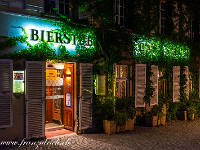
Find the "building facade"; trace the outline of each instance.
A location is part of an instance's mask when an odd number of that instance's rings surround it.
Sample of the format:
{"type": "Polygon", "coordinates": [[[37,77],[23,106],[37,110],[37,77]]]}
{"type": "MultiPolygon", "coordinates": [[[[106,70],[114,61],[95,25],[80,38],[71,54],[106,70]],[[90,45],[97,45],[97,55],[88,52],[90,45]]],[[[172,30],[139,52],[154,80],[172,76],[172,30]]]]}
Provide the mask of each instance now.
{"type": "MultiPolygon", "coordinates": [[[[70,19],[74,21],[78,20],[82,23],[85,19],[89,18],[88,22],[94,25],[103,32],[102,22],[105,20],[102,16],[95,16],[92,14],[98,10],[86,11],[78,11],[79,7],[77,1],[61,0],[32,1],[28,0],[24,1],[14,1],[4,0],[0,2],[0,17],[2,21],[0,25],[0,32],[2,47],[0,53],[2,57],[8,59],[0,59],[0,64],[1,74],[0,79],[2,83],[0,86],[0,132],[2,140],[41,138],[45,138],[45,125],[52,123],[60,124],[65,128],[75,132],[78,130],[86,130],[93,127],[92,110],[92,103],[94,95],[98,95],[103,97],[107,96],[109,92],[108,77],[109,72],[99,71],[93,72],[94,64],[100,65],[105,63],[105,60],[101,62],[97,63],[85,60],[88,63],[83,63],[77,59],[71,59],[68,57],[61,57],[63,54],[80,56],[84,54],[86,60],[89,50],[95,49],[101,52],[102,56],[110,56],[109,48],[105,49],[108,38],[103,36],[104,47],[96,47],[95,42],[96,38],[93,31],[90,32],[90,27],[85,34],[81,30],[86,27],[70,29],[70,31],[54,23],[58,19],[60,14],[67,16],[66,20],[70,19]],[[38,45],[38,49],[43,49],[42,53],[53,54],[52,56],[57,57],[57,61],[51,60],[40,61],[44,55],[37,51],[33,58],[28,51],[22,59],[10,59],[9,53],[17,52],[36,49],[29,45],[38,45]],[[9,43],[9,37],[22,37],[26,40],[21,42],[19,38],[17,44],[9,43]],[[40,47],[40,43],[52,43],[51,49],[48,46],[40,47]],[[83,34],[85,35],[83,40],[77,36],[83,34]],[[47,52],[48,47],[53,53],[47,52]],[[79,50],[84,47],[84,52],[79,50]],[[63,44],[65,49],[61,51],[63,44]]],[[[140,13],[146,7],[151,11],[147,4],[134,12],[130,6],[138,7],[137,3],[129,1],[119,0],[112,3],[114,13],[112,22],[119,25],[120,29],[125,27],[133,37],[132,52],[128,57],[126,52],[122,54],[130,59],[117,61],[113,63],[114,89],[113,96],[120,97],[127,97],[134,96],[133,100],[136,108],[143,108],[150,109],[155,105],[159,105],[159,94],[172,95],[172,102],[179,102],[181,93],[180,76],[181,72],[180,63],[185,66],[184,73],[187,79],[185,93],[189,100],[189,93],[192,89],[190,85],[188,63],[184,62],[190,58],[190,48],[183,43],[170,41],[165,38],[160,38],[149,36],[157,33],[165,35],[170,35],[174,32],[178,32],[177,28],[172,29],[170,25],[178,23],[176,17],[171,15],[174,10],[165,9],[170,7],[176,8],[175,4],[171,5],[172,1],[159,1],[154,7],[153,13],[149,15],[140,13]],[[150,99],[149,103],[145,100],[147,85],[151,79],[151,85],[154,89],[150,99]],[[166,72],[165,69],[171,69],[170,78],[162,81],[166,72]],[[165,62],[171,65],[169,68],[160,66],[159,62],[165,62]],[[144,16],[139,18],[138,22],[144,22],[139,29],[136,21],[138,16],[144,16]],[[159,19],[155,21],[151,18],[154,12],[159,19]],[[148,71],[151,67],[152,76],[149,76],[148,71]],[[145,34],[139,34],[143,29],[145,34]],[[148,30],[146,28],[150,22],[148,30]],[[168,63],[171,61],[175,63],[168,63]]],[[[194,34],[192,28],[186,32],[192,39],[194,34]]],[[[120,34],[115,46],[111,46],[116,48],[123,38],[120,34]]],[[[113,35],[121,31],[112,31],[113,35]]],[[[176,6],[180,9],[185,7],[176,6]]],[[[123,50],[127,52],[123,46],[123,50]]],[[[115,37],[108,37],[111,39],[115,37]]]]}

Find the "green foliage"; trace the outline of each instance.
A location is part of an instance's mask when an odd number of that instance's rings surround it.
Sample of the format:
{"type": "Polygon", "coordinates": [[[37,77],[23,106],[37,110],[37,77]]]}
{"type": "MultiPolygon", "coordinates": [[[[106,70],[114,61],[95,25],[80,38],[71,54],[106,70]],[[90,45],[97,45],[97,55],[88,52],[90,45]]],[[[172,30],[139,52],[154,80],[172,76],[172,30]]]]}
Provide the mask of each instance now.
{"type": "Polygon", "coordinates": [[[116,125],[116,127],[120,127],[122,129],[124,126],[125,128],[126,122],[128,119],[128,117],[126,113],[116,111],[113,119],[116,125]]]}
{"type": "Polygon", "coordinates": [[[154,105],[152,109],[147,113],[150,114],[154,116],[154,115],[158,115],[158,117],[162,117],[163,113],[162,111],[163,107],[163,105],[154,105]]]}
{"type": "Polygon", "coordinates": [[[186,106],[188,101],[187,96],[185,90],[186,92],[187,84],[187,79],[185,73],[184,75],[185,67],[186,66],[181,66],[180,69],[180,101],[183,108],[181,109],[184,110],[186,106]]]}
{"type": "Polygon", "coordinates": [[[189,120],[192,120],[193,116],[193,113],[195,117],[197,112],[197,111],[195,106],[191,105],[192,106],[188,106],[187,109],[187,116],[189,120]]]}
{"type": "Polygon", "coordinates": [[[107,97],[95,96],[93,100],[93,121],[97,130],[102,131],[103,131],[103,120],[113,120],[114,114],[114,99],[111,97],[107,97]]]}
{"type": "Polygon", "coordinates": [[[117,127],[123,128],[126,124],[126,122],[129,118],[134,119],[136,112],[135,108],[134,97],[124,97],[120,98],[116,98],[115,109],[116,110],[114,116],[114,118],[113,118],[117,127]]]}
{"type": "Polygon", "coordinates": [[[171,103],[167,103],[167,109],[166,120],[177,120],[178,118],[181,106],[181,103],[177,102],[169,102],[171,103]]]}
{"type": "Polygon", "coordinates": [[[103,129],[103,120],[114,120],[117,126],[122,127],[126,124],[126,122],[129,118],[133,119],[135,116],[136,111],[135,109],[134,102],[134,98],[132,97],[130,97],[116,98],[116,101],[114,105],[114,99],[113,97],[109,97],[95,96],[93,103],[93,120],[97,129],[97,130],[102,131],[103,129]],[[114,113],[114,109],[115,107],[115,111],[114,113]]]}
{"type": "Polygon", "coordinates": [[[156,36],[146,36],[137,34],[139,35],[133,35],[133,40],[134,44],[133,48],[134,58],[139,61],[141,61],[145,63],[149,62],[153,62],[155,64],[159,64],[160,62],[175,63],[173,64],[188,62],[190,54],[190,48],[189,46],[184,44],[179,44],[181,43],[171,40],[167,39],[166,37],[156,36]]]}
{"type": "Polygon", "coordinates": [[[116,111],[120,113],[124,113],[127,117],[133,119],[135,117],[136,111],[135,106],[134,97],[124,97],[120,98],[116,98],[115,109],[116,111]]]}
{"type": "Polygon", "coordinates": [[[153,83],[150,79],[153,74],[153,72],[151,72],[151,64],[149,63],[147,64],[146,79],[146,85],[145,94],[144,98],[146,103],[150,104],[151,96],[152,98],[155,90],[152,85],[153,83]]]}
{"type": "Polygon", "coordinates": [[[4,58],[10,58],[14,60],[26,59],[27,60],[40,60],[55,59],[55,56],[57,59],[55,52],[55,50],[51,48],[51,47],[48,43],[44,42],[40,42],[42,43],[38,43],[33,46],[29,47],[28,49],[24,49],[20,51],[16,51],[3,56],[1,57],[4,58]]]}
{"type": "Polygon", "coordinates": [[[196,99],[193,101],[191,102],[193,102],[193,106],[195,106],[196,112],[195,116],[198,117],[200,117],[200,99],[198,99],[200,98],[196,99]]]}

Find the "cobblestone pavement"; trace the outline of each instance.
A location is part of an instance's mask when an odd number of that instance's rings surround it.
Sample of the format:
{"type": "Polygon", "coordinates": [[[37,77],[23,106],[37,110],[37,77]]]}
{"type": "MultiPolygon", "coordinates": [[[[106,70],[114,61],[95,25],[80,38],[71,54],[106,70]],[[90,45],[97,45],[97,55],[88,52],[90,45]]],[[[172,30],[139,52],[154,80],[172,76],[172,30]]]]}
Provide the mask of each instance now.
{"type": "Polygon", "coordinates": [[[12,148],[4,147],[3,149],[31,150],[35,149],[42,150],[73,150],[104,150],[108,149],[113,150],[154,150],[200,150],[200,117],[194,121],[171,121],[167,122],[165,126],[155,127],[135,127],[135,130],[130,132],[131,131],[124,132],[117,134],[113,135],[99,134],[87,134],[79,135],[73,134],[62,137],[47,140],[45,146],[41,143],[36,145],[28,146],[24,145],[24,146],[12,148]],[[54,142],[54,145],[46,144],[49,142],[54,142]],[[60,144],[55,146],[56,142],[60,144]]]}

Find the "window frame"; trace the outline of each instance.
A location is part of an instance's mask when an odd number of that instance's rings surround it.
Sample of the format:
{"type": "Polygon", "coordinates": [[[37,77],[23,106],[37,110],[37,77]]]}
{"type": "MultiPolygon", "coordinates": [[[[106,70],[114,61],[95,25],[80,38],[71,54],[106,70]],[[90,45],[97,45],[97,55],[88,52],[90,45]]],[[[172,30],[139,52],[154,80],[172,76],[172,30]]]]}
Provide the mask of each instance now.
{"type": "Polygon", "coordinates": [[[166,2],[162,1],[160,3],[160,18],[159,22],[160,26],[159,29],[159,33],[164,34],[166,34],[166,25],[165,24],[167,19],[166,16],[166,2]],[[163,3],[163,8],[162,6],[163,3]]]}
{"type": "Polygon", "coordinates": [[[114,8],[115,14],[115,18],[114,19],[116,23],[120,25],[125,26],[125,22],[126,18],[125,13],[126,13],[125,9],[126,11],[125,0],[119,0],[115,0],[115,10],[114,8]],[[124,1],[122,3],[124,4],[121,5],[121,1],[122,1],[124,1]],[[123,13],[121,13],[121,8],[123,12],[123,13]],[[122,15],[120,14],[124,14],[122,15]]]}
{"type": "Polygon", "coordinates": [[[124,81],[125,81],[125,97],[129,94],[128,91],[128,81],[129,81],[128,77],[129,73],[129,71],[128,67],[129,69],[128,65],[116,65],[116,88],[118,83],[118,97],[122,97],[121,92],[120,83],[124,81]],[[126,67],[127,69],[127,73],[126,77],[120,77],[120,67],[126,67]]]}

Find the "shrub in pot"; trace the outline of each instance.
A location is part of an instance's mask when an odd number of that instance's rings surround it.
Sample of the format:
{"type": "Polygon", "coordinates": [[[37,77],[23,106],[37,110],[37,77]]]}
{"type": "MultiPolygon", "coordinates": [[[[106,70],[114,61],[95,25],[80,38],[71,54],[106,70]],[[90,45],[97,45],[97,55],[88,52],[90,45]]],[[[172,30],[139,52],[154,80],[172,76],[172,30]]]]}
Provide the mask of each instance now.
{"type": "Polygon", "coordinates": [[[196,112],[196,107],[191,105],[192,106],[188,106],[187,109],[187,116],[189,120],[194,120],[194,119],[196,112]]]}
{"type": "Polygon", "coordinates": [[[163,105],[154,105],[152,109],[150,109],[152,110],[148,112],[145,117],[146,122],[146,126],[152,126],[150,127],[154,126],[153,127],[158,125],[165,124],[166,118],[166,117],[163,113],[163,105]]]}

